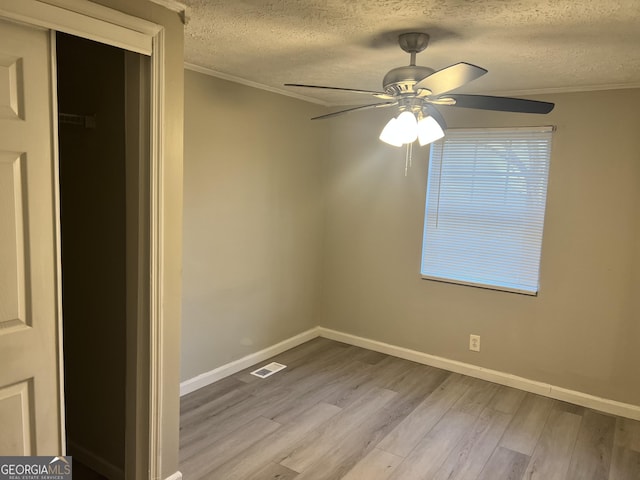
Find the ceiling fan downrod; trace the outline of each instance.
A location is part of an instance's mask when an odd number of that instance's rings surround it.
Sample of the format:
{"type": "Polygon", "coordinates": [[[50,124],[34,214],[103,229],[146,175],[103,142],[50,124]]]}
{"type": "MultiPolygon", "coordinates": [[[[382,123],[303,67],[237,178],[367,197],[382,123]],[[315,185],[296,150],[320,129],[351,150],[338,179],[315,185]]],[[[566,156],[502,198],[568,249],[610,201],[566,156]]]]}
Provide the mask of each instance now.
{"type": "Polygon", "coordinates": [[[400,34],[398,41],[400,46],[403,50],[411,55],[410,62],[410,66],[416,66],[416,54],[422,52],[428,45],[430,38],[428,34],[419,32],[411,32],[409,33],[400,34]]]}
{"type": "Polygon", "coordinates": [[[427,33],[414,32],[399,34],[398,43],[403,50],[411,55],[410,61],[410,65],[395,68],[389,71],[385,76],[383,80],[383,89],[385,93],[392,96],[403,95],[415,95],[414,84],[425,78],[436,71],[428,67],[420,66],[416,66],[416,57],[417,53],[422,52],[428,45],[430,37],[427,33]]]}

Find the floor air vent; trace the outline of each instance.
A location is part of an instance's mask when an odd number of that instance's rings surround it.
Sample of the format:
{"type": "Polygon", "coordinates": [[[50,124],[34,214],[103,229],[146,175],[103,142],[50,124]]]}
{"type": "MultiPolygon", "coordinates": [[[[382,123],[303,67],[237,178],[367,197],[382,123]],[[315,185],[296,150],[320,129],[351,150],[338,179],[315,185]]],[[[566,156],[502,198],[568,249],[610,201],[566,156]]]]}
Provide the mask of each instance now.
{"type": "Polygon", "coordinates": [[[287,367],[286,366],[275,362],[273,362],[260,368],[250,373],[253,375],[261,378],[265,378],[287,367]]]}

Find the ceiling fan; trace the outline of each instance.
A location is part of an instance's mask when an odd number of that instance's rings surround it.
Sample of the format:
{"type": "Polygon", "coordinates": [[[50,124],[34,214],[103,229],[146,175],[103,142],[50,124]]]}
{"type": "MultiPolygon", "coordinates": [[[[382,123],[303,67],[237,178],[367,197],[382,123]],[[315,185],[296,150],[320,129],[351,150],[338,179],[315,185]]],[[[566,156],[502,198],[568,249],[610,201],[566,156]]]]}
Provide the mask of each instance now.
{"type": "Polygon", "coordinates": [[[410,55],[410,65],[391,69],[383,78],[383,91],[376,91],[336,87],[288,83],[284,86],[320,89],[347,92],[372,96],[385,101],[350,108],[312,118],[312,120],[325,119],[362,110],[398,106],[400,113],[397,118],[392,118],[382,131],[380,139],[394,146],[413,143],[417,138],[422,146],[443,137],[446,126],[445,120],[436,106],[448,106],[509,112],[547,114],[554,108],[554,103],[516,98],[465,94],[449,93],[487,73],[486,69],[463,61],[436,71],[432,68],[416,65],[416,55],[427,47],[430,37],[425,33],[413,32],[399,35],[399,46],[410,55]]]}

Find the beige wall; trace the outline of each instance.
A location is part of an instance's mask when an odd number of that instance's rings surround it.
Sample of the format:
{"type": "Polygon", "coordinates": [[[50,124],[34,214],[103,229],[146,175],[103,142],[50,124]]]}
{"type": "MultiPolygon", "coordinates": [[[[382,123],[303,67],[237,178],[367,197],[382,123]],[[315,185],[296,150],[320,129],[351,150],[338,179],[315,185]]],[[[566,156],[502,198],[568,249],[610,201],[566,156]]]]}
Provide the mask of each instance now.
{"type": "Polygon", "coordinates": [[[415,150],[413,167],[404,178],[404,151],[384,145],[375,138],[389,115],[388,110],[341,117],[330,123],[331,150],[326,162],[327,195],[322,309],[320,319],[322,325],[358,335],[620,401],[640,404],[640,350],[638,346],[640,315],[640,117],[640,90],[547,95],[543,98],[556,102],[556,110],[546,117],[458,109],[447,117],[451,127],[534,125],[554,124],[559,128],[554,135],[542,257],[540,294],[533,297],[422,280],[419,276],[428,149],[415,150]],[[468,339],[471,332],[482,336],[482,352],[469,352],[468,339]]]}
{"type": "Polygon", "coordinates": [[[321,189],[322,160],[326,155],[326,123],[309,121],[309,117],[324,111],[319,107],[297,100],[232,83],[187,70],[185,76],[184,252],[183,256],[184,282],[182,336],[182,379],[185,380],[262,349],[317,325],[322,228],[321,189]]]}

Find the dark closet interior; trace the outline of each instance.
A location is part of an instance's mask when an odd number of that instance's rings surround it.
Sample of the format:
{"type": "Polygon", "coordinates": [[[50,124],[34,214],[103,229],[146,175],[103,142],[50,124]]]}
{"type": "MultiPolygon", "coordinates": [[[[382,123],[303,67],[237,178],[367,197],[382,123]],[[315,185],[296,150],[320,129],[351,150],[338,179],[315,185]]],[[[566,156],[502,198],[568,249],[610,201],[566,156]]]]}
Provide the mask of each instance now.
{"type": "Polygon", "coordinates": [[[114,477],[113,471],[124,471],[125,459],[126,299],[125,80],[125,55],[123,50],[58,32],[56,40],[59,126],[59,142],[64,364],[67,448],[70,455],[107,477],[114,477]]]}

